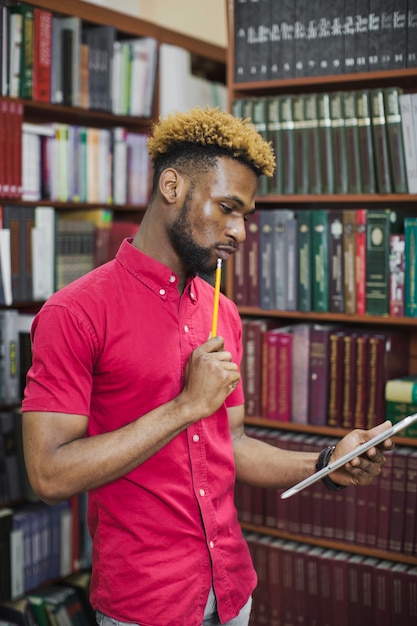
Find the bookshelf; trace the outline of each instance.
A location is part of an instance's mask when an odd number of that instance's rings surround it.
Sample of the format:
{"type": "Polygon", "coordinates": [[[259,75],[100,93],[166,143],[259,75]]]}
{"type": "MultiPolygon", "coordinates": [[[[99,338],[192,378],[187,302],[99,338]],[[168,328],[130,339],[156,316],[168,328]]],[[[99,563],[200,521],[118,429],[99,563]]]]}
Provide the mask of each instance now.
{"type": "MultiPolygon", "coordinates": [[[[227,74],[230,111],[243,117],[250,117],[245,110],[235,106],[237,101],[270,99],[288,96],[367,90],[381,88],[398,87],[405,93],[416,92],[417,65],[415,60],[407,67],[375,70],[370,63],[366,71],[342,72],[302,75],[292,65],[293,75],[274,78],[271,74],[274,60],[285,54],[278,36],[271,42],[278,31],[280,22],[279,11],[287,11],[289,27],[296,19],[302,21],[306,11],[308,20],[318,18],[310,6],[300,4],[300,12],[288,2],[276,3],[263,0],[256,2],[249,0],[226,0],[229,40],[227,74]],[[247,72],[245,76],[238,77],[239,64],[247,72]],[[253,80],[249,79],[252,68],[253,80]],[[243,43],[246,37],[246,52],[243,43]]],[[[296,503],[273,505],[288,515],[287,526],[280,526],[275,517],[267,523],[269,494],[258,489],[249,494],[244,490],[237,501],[242,526],[248,535],[255,563],[258,568],[260,583],[254,599],[254,624],[273,623],[279,611],[268,593],[268,581],[281,573],[281,580],[293,576],[281,568],[284,557],[276,557],[274,546],[279,552],[287,542],[293,555],[307,543],[322,552],[328,550],[346,560],[355,559],[359,562],[373,559],[390,563],[389,568],[417,566],[417,552],[407,554],[358,542],[355,536],[348,541],[303,533],[295,513],[296,503]]],[[[346,325],[355,330],[374,331],[398,329],[409,335],[410,351],[404,374],[417,374],[417,327],[416,318],[400,315],[348,314],[344,312],[319,312],[312,307],[309,311],[262,308],[259,303],[239,302],[235,294],[241,295],[242,284],[249,276],[248,262],[236,256],[227,268],[225,287],[226,294],[237,302],[242,319],[251,321],[261,318],[279,326],[310,323],[346,325]]],[[[269,187],[269,193],[261,183],[256,201],[258,212],[279,209],[308,212],[320,209],[363,209],[390,208],[407,216],[415,216],[417,195],[412,193],[293,193],[279,194],[269,187]]],[[[347,432],[345,427],[271,420],[260,414],[251,414],[246,417],[247,431],[262,439],[283,437],[284,443],[292,435],[299,446],[311,439],[339,438],[347,432]]],[[[290,598],[282,600],[288,612],[280,618],[289,623],[312,619],[311,614],[298,615],[295,606],[290,598]]],[[[341,612],[350,614],[346,623],[353,623],[367,614],[364,607],[355,613],[346,597],[341,612]]],[[[410,437],[397,437],[397,449],[407,449],[409,453],[415,454],[417,439],[410,437]]],[[[334,3],[332,18],[337,17],[340,5],[343,16],[343,3],[334,3]]],[[[318,3],[317,10],[332,12],[328,3],[318,3]]],[[[340,612],[336,614],[328,623],[339,623],[340,612]]],[[[351,5],[345,2],[346,16],[351,5]]],[[[266,128],[260,123],[261,135],[266,128]]],[[[283,171],[285,176],[286,161],[284,157],[283,171]]],[[[262,368],[262,362],[257,360],[258,368],[262,368]]],[[[266,138],[272,141],[272,136],[266,133],[266,138]]]]}
{"type": "MultiPolygon", "coordinates": [[[[4,429],[4,437],[8,436],[8,471],[15,481],[22,471],[22,485],[9,497],[11,490],[4,488],[5,452],[3,445],[3,426],[0,426],[0,456],[1,476],[0,505],[0,619],[27,624],[32,623],[25,599],[27,593],[63,577],[69,583],[70,575],[89,568],[89,538],[84,522],[86,505],[84,495],[65,503],[60,507],[48,507],[39,502],[27,483],[24,484],[23,451],[14,447],[21,440],[18,429],[12,433],[4,429]],[[40,542],[40,533],[54,532],[55,550],[53,556],[45,551],[38,555],[42,562],[32,563],[26,553],[26,564],[37,577],[28,578],[28,571],[24,569],[22,541],[29,545],[31,536],[34,544],[40,542]],[[21,530],[14,534],[12,555],[9,559],[9,552],[14,510],[23,508],[26,517],[21,530]],[[11,599],[21,604],[5,611],[3,603],[11,599]],[[29,533],[30,524],[40,529],[36,536],[29,533]],[[56,541],[62,531],[61,550],[56,541]],[[22,610],[28,611],[28,623],[24,618],[22,610]],[[50,521],[50,530],[45,530],[50,521]]],[[[160,45],[167,44],[183,48],[190,54],[193,70],[208,81],[226,82],[226,54],[223,48],[168,29],[147,21],[79,0],[65,0],[59,3],[52,0],[28,0],[24,5],[48,12],[54,17],[78,19],[82,30],[97,27],[113,27],[116,42],[126,43],[132,40],[151,38],[156,42],[156,62],[160,45]]],[[[77,106],[30,98],[12,97],[7,92],[0,96],[0,102],[19,107],[21,112],[20,123],[30,125],[74,126],[112,133],[115,129],[123,128],[126,133],[146,136],[158,115],[159,76],[157,62],[151,93],[151,105],[148,115],[139,115],[132,111],[128,113],[116,113],[112,107],[97,108],[91,105],[77,106]]],[[[68,197],[64,199],[46,197],[43,190],[36,200],[25,200],[17,194],[15,198],[9,195],[0,187],[0,208],[10,207],[7,212],[18,218],[31,208],[52,209],[55,215],[65,214],[69,222],[75,214],[104,210],[112,213],[114,222],[122,225],[138,225],[146,207],[147,198],[139,202],[128,199],[119,203],[113,195],[106,200],[68,197]]],[[[0,305],[0,311],[8,314],[14,312],[22,316],[22,331],[27,340],[31,319],[47,297],[32,297],[28,291],[26,296],[12,299],[0,305]]],[[[20,423],[19,407],[23,381],[19,381],[19,394],[10,404],[0,397],[0,410],[9,417],[12,413],[16,424],[20,423]]],[[[7,161],[6,154],[2,152],[2,168],[6,169],[7,161]]],[[[21,3],[11,1],[0,5],[14,6],[21,3]]],[[[49,266],[49,276],[54,276],[53,268],[49,266]]],[[[14,375],[25,374],[20,368],[14,375]]],[[[7,230],[6,223],[1,223],[2,230],[7,230]]],[[[2,119],[2,139],[5,124],[2,119]]],[[[50,264],[56,261],[52,253],[50,264]]],[[[122,143],[129,140],[123,135],[122,143]]],[[[30,366],[27,360],[22,367],[30,366]]]]}

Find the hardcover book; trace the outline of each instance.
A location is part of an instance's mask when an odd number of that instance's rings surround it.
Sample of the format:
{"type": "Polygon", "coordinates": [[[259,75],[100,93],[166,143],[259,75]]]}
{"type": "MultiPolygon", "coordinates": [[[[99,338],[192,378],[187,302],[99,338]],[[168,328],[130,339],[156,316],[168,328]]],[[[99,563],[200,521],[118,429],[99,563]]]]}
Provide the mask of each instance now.
{"type": "Polygon", "coordinates": [[[356,227],[356,211],[352,209],[342,209],[343,229],[343,260],[344,264],[343,281],[344,305],[344,311],[348,314],[354,314],[357,312],[356,291],[357,282],[356,281],[356,227]]]}
{"type": "Polygon", "coordinates": [[[300,210],[297,213],[297,224],[298,270],[298,309],[302,312],[310,312],[312,309],[312,218],[312,211],[300,210]]]}
{"type": "Polygon", "coordinates": [[[312,213],[312,306],[314,311],[319,312],[329,312],[329,210],[325,209],[315,209],[312,213]]]}
{"type": "Polygon", "coordinates": [[[331,333],[334,329],[334,325],[313,324],[311,331],[309,363],[310,371],[309,398],[310,398],[309,423],[319,425],[326,425],[328,417],[329,386],[330,348],[330,337],[331,333]]]}
{"type": "Polygon", "coordinates": [[[355,92],[357,108],[358,128],[359,155],[360,159],[361,179],[362,193],[376,193],[376,179],[375,166],[374,147],[371,120],[371,107],[370,98],[368,90],[360,90],[355,92]]]}
{"type": "Polygon", "coordinates": [[[408,193],[407,175],[402,126],[402,121],[399,97],[401,92],[399,88],[392,87],[384,89],[384,104],[385,110],[387,135],[390,163],[392,185],[394,193],[408,193]]]}
{"type": "Polygon", "coordinates": [[[371,107],[372,131],[374,151],[374,155],[376,168],[377,192],[382,193],[391,193],[393,189],[391,177],[391,170],[389,158],[389,152],[384,99],[384,93],[382,89],[372,89],[370,93],[371,107]]]}
{"type": "Polygon", "coordinates": [[[342,209],[330,209],[328,214],[329,226],[329,311],[338,313],[344,312],[346,307],[345,302],[345,271],[351,270],[345,264],[346,256],[344,259],[344,218],[342,209]]]}
{"type": "Polygon", "coordinates": [[[417,218],[408,217],[404,221],[405,243],[405,278],[404,301],[404,310],[406,316],[413,317],[417,317],[417,218]]]}

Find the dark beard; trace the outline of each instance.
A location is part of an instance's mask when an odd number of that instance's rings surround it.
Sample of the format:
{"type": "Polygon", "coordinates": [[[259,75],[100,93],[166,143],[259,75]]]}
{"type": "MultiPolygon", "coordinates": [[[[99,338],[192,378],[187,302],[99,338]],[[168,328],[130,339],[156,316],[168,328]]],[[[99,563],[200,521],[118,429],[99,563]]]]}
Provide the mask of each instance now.
{"type": "Polygon", "coordinates": [[[200,275],[207,280],[212,281],[212,276],[216,267],[216,261],[212,261],[212,251],[208,248],[201,247],[195,243],[190,232],[191,228],[188,220],[188,216],[191,205],[191,189],[187,194],[182,208],[179,217],[172,225],[169,232],[172,244],[174,249],[188,267],[191,272],[200,275]]]}

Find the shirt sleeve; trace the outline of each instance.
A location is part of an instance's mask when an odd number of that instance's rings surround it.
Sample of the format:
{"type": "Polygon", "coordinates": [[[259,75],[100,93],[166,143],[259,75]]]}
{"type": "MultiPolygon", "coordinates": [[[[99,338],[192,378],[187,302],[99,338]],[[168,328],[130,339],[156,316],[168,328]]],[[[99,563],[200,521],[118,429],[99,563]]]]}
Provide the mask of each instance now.
{"type": "Polygon", "coordinates": [[[22,411],[46,411],[85,415],[89,416],[92,385],[92,375],[97,347],[93,330],[80,314],[65,307],[51,305],[43,308],[35,318],[32,328],[32,365],[28,373],[22,406],[22,411]]]}

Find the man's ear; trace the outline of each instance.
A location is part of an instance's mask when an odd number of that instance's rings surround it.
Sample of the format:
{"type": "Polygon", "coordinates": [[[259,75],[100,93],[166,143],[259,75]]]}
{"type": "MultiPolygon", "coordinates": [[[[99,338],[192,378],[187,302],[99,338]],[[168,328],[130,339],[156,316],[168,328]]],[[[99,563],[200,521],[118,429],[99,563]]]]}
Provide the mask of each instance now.
{"type": "Polygon", "coordinates": [[[181,190],[183,184],[183,180],[176,170],[172,168],[166,168],[162,173],[159,180],[159,184],[160,192],[165,199],[169,204],[174,204],[177,200],[177,198],[181,190]]]}

